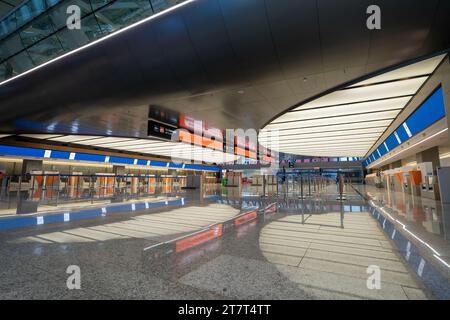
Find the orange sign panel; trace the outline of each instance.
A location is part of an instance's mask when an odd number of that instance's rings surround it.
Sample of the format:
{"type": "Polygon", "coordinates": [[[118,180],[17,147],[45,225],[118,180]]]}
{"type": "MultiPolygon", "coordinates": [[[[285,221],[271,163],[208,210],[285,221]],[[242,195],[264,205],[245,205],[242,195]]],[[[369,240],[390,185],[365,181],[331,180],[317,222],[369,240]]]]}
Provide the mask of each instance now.
{"type": "Polygon", "coordinates": [[[199,245],[211,240],[219,237],[222,236],[222,228],[223,226],[224,225],[220,224],[213,227],[208,230],[194,235],[178,241],[176,243],[176,252],[181,252],[188,249],[199,245]]]}

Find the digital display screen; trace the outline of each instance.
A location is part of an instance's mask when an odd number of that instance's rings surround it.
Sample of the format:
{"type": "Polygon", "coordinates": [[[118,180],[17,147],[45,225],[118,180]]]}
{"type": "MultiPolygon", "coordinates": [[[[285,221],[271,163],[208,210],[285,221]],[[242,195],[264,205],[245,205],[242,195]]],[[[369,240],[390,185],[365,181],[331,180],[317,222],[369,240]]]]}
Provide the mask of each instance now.
{"type": "Polygon", "coordinates": [[[150,106],[149,114],[149,118],[156,120],[163,123],[174,127],[178,127],[179,123],[179,112],[174,111],[164,108],[156,106],[150,106]]]}
{"type": "Polygon", "coordinates": [[[175,130],[173,127],[167,126],[155,121],[149,119],[148,124],[148,136],[152,136],[162,138],[167,140],[171,140],[172,138],[172,134],[173,134],[175,130]]]}

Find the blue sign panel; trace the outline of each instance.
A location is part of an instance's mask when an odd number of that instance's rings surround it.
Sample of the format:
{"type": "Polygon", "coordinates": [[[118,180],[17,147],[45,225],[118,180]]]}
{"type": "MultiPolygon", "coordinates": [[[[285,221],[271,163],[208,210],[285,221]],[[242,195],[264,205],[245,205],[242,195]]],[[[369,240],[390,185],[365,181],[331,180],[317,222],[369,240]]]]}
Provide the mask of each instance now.
{"type": "Polygon", "coordinates": [[[432,94],[407,118],[405,122],[401,125],[385,140],[381,146],[370,155],[369,155],[364,164],[366,166],[376,159],[394,149],[412,137],[416,135],[436,122],[445,116],[445,107],[443,94],[441,86],[432,94]]]}

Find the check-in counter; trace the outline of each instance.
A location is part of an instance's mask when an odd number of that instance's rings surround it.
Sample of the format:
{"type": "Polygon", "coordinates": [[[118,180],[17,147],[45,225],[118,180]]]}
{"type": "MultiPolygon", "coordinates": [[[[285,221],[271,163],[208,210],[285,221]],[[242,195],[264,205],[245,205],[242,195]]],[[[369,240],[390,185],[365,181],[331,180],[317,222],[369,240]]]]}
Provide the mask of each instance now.
{"type": "Polygon", "coordinates": [[[417,170],[415,167],[413,170],[409,171],[409,175],[411,194],[414,196],[421,196],[421,192],[422,176],[420,170],[417,170]]]}
{"type": "Polygon", "coordinates": [[[150,175],[148,181],[148,191],[147,189],[148,194],[155,194],[156,190],[156,177],[154,175],[150,175]]]}
{"type": "Polygon", "coordinates": [[[378,188],[382,188],[383,186],[380,173],[374,173],[366,175],[365,179],[365,183],[368,185],[374,186],[378,188]]]}
{"type": "Polygon", "coordinates": [[[68,191],[67,189],[68,197],[71,198],[77,198],[80,196],[81,192],[81,185],[82,177],[79,177],[84,173],[80,172],[74,172],[69,176],[67,178],[67,185],[68,191]]]}
{"type": "Polygon", "coordinates": [[[401,175],[402,183],[402,192],[406,194],[412,194],[412,181],[411,172],[415,170],[415,167],[413,166],[404,166],[399,169],[399,171],[402,176],[401,175]]]}
{"type": "Polygon", "coordinates": [[[398,192],[403,192],[403,172],[401,168],[395,168],[397,169],[393,169],[393,178],[394,176],[393,183],[393,191],[398,192]]]}
{"type": "Polygon", "coordinates": [[[242,173],[240,172],[228,172],[226,173],[227,185],[225,186],[230,187],[237,187],[241,188],[242,186],[242,173]]]}
{"type": "Polygon", "coordinates": [[[130,175],[130,194],[134,195],[138,194],[139,180],[139,178],[134,176],[135,175],[130,175]]]}
{"type": "Polygon", "coordinates": [[[442,234],[442,230],[441,227],[442,225],[440,220],[442,216],[441,207],[439,203],[430,199],[423,199],[422,202],[424,216],[422,220],[417,220],[422,223],[422,224],[427,231],[436,234],[442,234]]]}
{"type": "Polygon", "coordinates": [[[382,172],[382,178],[384,185],[385,188],[390,191],[394,191],[395,179],[395,169],[389,169],[391,170],[386,170],[382,172]]]}
{"type": "Polygon", "coordinates": [[[95,186],[98,191],[100,196],[112,196],[114,192],[114,182],[115,174],[107,173],[98,173],[97,175],[99,176],[97,180],[95,182],[95,186]]]}
{"type": "Polygon", "coordinates": [[[437,178],[434,174],[433,166],[431,162],[426,162],[417,164],[417,168],[421,173],[421,197],[434,200],[440,200],[439,187],[437,178]]]}
{"type": "Polygon", "coordinates": [[[186,185],[186,175],[180,175],[179,177],[178,175],[179,183],[179,187],[185,187],[186,185]]]}
{"type": "Polygon", "coordinates": [[[56,193],[60,183],[59,176],[59,172],[55,171],[32,171],[31,174],[32,174],[30,182],[30,190],[32,195],[31,198],[34,199],[52,198],[56,193]]]}
{"type": "Polygon", "coordinates": [[[252,186],[263,186],[264,182],[264,176],[262,175],[255,175],[253,176],[252,177],[252,186]]]}
{"type": "Polygon", "coordinates": [[[277,177],[276,175],[267,175],[266,177],[266,181],[267,185],[277,186],[276,185],[278,184],[277,177]]]}

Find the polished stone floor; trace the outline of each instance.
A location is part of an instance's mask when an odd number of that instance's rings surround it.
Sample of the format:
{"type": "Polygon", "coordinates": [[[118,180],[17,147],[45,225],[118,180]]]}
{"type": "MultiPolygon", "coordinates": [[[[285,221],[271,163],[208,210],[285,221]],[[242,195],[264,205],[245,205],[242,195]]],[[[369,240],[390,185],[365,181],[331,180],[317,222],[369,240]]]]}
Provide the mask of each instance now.
{"type": "Polygon", "coordinates": [[[157,250],[161,245],[186,236],[213,224],[232,219],[247,209],[241,201],[242,210],[226,197],[218,201],[190,201],[188,205],[140,212],[130,212],[89,220],[72,221],[64,224],[53,224],[0,233],[0,299],[423,299],[431,297],[407,266],[375,221],[365,209],[365,202],[348,188],[348,200],[341,206],[336,199],[336,187],[331,186],[310,199],[304,200],[280,198],[278,212],[259,216],[250,222],[235,226],[221,236],[179,252],[170,249],[163,254],[157,250]],[[81,290],[68,290],[66,283],[69,276],[66,271],[70,265],[79,266],[81,273],[81,290]],[[374,265],[380,268],[381,289],[367,288],[367,268],[374,265]]]}
{"type": "Polygon", "coordinates": [[[409,240],[418,246],[424,256],[429,256],[435,267],[438,268],[450,280],[450,205],[434,200],[412,195],[407,193],[390,191],[384,188],[378,188],[368,185],[354,185],[353,187],[389,213],[391,217],[395,219],[397,224],[408,231],[404,235],[409,236],[409,240]],[[439,260],[433,257],[435,254],[439,256],[439,260]]]}

